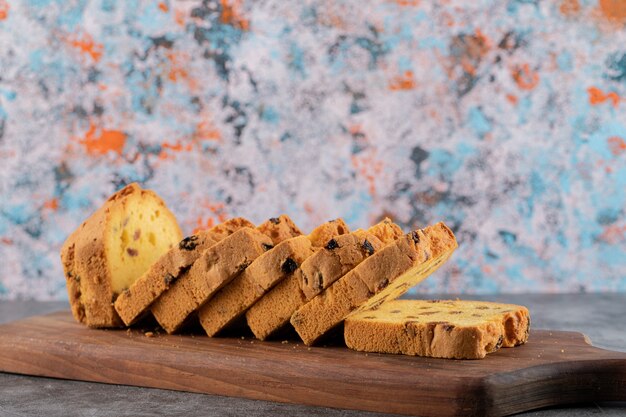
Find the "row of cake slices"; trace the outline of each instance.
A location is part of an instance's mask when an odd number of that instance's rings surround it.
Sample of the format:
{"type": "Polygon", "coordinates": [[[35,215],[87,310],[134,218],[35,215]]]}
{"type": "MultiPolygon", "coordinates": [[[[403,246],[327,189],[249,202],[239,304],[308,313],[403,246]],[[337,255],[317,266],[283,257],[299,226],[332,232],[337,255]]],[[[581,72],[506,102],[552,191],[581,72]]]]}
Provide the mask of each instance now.
{"type": "Polygon", "coordinates": [[[174,333],[196,318],[209,336],[216,335],[244,316],[255,337],[264,340],[279,332],[291,323],[306,344],[312,344],[356,310],[370,309],[399,296],[439,267],[457,247],[451,231],[442,223],[406,234],[388,218],[366,230],[359,229],[352,232],[343,220],[337,219],[320,225],[307,235],[303,234],[288,216],[282,215],[265,222],[257,227],[243,218],[236,218],[186,238],[160,258],[125,291],[120,294],[114,304],[117,312],[126,325],[131,325],[149,310],[166,332],[174,333]]]}

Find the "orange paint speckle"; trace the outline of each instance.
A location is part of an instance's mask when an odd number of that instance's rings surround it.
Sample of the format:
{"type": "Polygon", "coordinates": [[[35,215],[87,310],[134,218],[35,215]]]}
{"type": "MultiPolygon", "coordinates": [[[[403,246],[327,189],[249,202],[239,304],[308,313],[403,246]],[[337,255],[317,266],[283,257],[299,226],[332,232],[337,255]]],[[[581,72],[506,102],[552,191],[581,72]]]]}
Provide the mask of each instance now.
{"type": "Polygon", "coordinates": [[[220,131],[216,128],[208,121],[202,121],[196,125],[195,137],[200,140],[217,141],[221,141],[221,135],[220,131]]]}
{"type": "Polygon", "coordinates": [[[608,146],[612,154],[615,156],[621,155],[622,153],[626,152],[626,142],[622,138],[615,136],[607,138],[607,142],[608,146]]]}
{"type": "Polygon", "coordinates": [[[382,172],[384,166],[382,162],[375,159],[374,156],[364,156],[356,155],[351,157],[352,164],[360,175],[367,181],[368,185],[369,194],[373,196],[376,194],[376,179],[382,172]]]}
{"type": "Polygon", "coordinates": [[[400,6],[405,7],[414,7],[419,5],[420,1],[421,0],[390,0],[400,6]]]}
{"type": "Polygon", "coordinates": [[[312,215],[315,211],[314,206],[307,202],[305,202],[303,206],[303,207],[305,211],[308,215],[312,215]]]}
{"type": "Polygon", "coordinates": [[[605,242],[611,244],[616,244],[626,239],[626,226],[612,225],[608,225],[610,226],[605,227],[603,232],[600,236],[600,239],[605,242]]]}
{"type": "Polygon", "coordinates": [[[164,2],[159,2],[158,7],[161,11],[166,13],[170,10],[169,9],[168,5],[164,2]]]}
{"type": "Polygon", "coordinates": [[[601,12],[609,21],[620,24],[626,23],[626,1],[622,0],[599,0],[599,7],[601,12]]]}
{"type": "Polygon", "coordinates": [[[45,201],[43,207],[55,211],[58,209],[58,199],[56,198],[52,198],[52,199],[45,201]]]}
{"type": "Polygon", "coordinates": [[[241,6],[241,0],[220,0],[222,8],[222,13],[220,19],[221,23],[227,24],[240,29],[243,31],[247,31],[249,28],[249,21],[241,16],[240,10],[241,6]]]}
{"type": "Polygon", "coordinates": [[[199,88],[199,82],[189,74],[187,70],[189,62],[191,61],[190,55],[183,52],[175,51],[166,53],[165,56],[169,62],[169,66],[167,74],[168,79],[174,82],[186,82],[191,91],[197,91],[199,88]]]}
{"type": "Polygon", "coordinates": [[[524,90],[532,90],[538,85],[539,81],[539,76],[538,72],[531,70],[528,64],[525,64],[521,66],[516,66],[512,71],[512,76],[518,87],[524,90]]]}
{"type": "Polygon", "coordinates": [[[226,221],[229,217],[225,209],[226,207],[224,203],[215,203],[205,202],[201,204],[203,208],[208,209],[213,215],[206,220],[202,217],[198,217],[196,221],[196,226],[193,232],[194,234],[202,230],[208,229],[214,226],[216,221],[221,222],[226,221]]]}
{"type": "Polygon", "coordinates": [[[84,145],[88,153],[92,155],[102,155],[112,151],[121,155],[126,141],[126,135],[124,132],[117,130],[98,129],[92,122],[83,139],[79,140],[80,143],[84,145]]]}
{"type": "Polygon", "coordinates": [[[175,10],[174,19],[177,24],[182,27],[186,26],[185,25],[185,13],[181,10],[175,10]]]}
{"type": "Polygon", "coordinates": [[[416,83],[414,77],[413,71],[407,70],[409,71],[405,71],[403,75],[394,77],[390,82],[388,86],[390,90],[394,91],[407,90],[411,90],[416,87],[416,83]]]}
{"type": "Polygon", "coordinates": [[[563,0],[560,5],[559,9],[562,14],[566,16],[572,16],[577,14],[580,12],[581,8],[579,1],[580,0],[563,0]]]}
{"type": "Polygon", "coordinates": [[[205,221],[202,217],[198,217],[196,221],[196,226],[194,229],[192,233],[195,234],[199,233],[201,231],[206,230],[212,228],[215,224],[214,218],[210,218],[205,221]]]}
{"type": "Polygon", "coordinates": [[[597,87],[591,87],[587,89],[589,96],[589,101],[591,105],[598,105],[603,103],[609,100],[615,108],[619,105],[620,98],[617,93],[613,92],[605,93],[597,87]]]}
{"type": "Polygon", "coordinates": [[[159,155],[159,159],[165,160],[166,159],[170,159],[173,157],[166,151],[179,152],[186,151],[188,152],[193,150],[193,146],[190,142],[184,145],[179,141],[174,144],[167,142],[160,143],[162,149],[159,155]]]}
{"type": "Polygon", "coordinates": [[[90,35],[85,33],[81,36],[76,35],[69,38],[68,41],[69,45],[79,50],[83,54],[88,55],[94,62],[98,62],[101,59],[103,51],[103,45],[95,42],[90,35]]]}
{"type": "Polygon", "coordinates": [[[518,97],[512,94],[508,94],[507,93],[506,98],[511,104],[516,105],[517,105],[519,99],[518,98],[518,97]]]}
{"type": "Polygon", "coordinates": [[[3,243],[7,245],[11,245],[13,244],[13,240],[7,237],[2,237],[0,240],[3,243]]]}
{"type": "Polygon", "coordinates": [[[7,19],[9,10],[9,4],[4,0],[0,0],[0,21],[7,19]]]}

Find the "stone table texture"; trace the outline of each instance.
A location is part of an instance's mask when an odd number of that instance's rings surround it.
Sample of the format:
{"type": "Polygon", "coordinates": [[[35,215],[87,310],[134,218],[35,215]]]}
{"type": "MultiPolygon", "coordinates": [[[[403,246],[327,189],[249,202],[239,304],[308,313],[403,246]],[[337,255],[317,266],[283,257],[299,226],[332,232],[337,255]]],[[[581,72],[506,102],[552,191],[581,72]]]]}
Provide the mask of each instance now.
{"type": "MultiPolygon", "coordinates": [[[[152,416],[156,415],[179,416],[201,415],[208,416],[337,416],[391,416],[387,414],[369,413],[347,410],[302,406],[244,399],[152,389],[42,378],[0,373],[0,416],[91,416],[152,416]]],[[[597,347],[626,352],[626,294],[594,294],[554,295],[524,294],[526,295],[463,296],[464,299],[480,299],[527,305],[531,311],[534,329],[544,329],[578,331],[586,333],[597,347]]],[[[595,415],[626,416],[626,403],[602,403],[598,404],[584,404],[574,407],[544,409],[521,414],[525,416],[569,416],[578,417],[595,415]]],[[[62,302],[2,301],[0,305],[0,323],[68,308],[67,304],[62,302]]],[[[435,298],[454,298],[456,295],[440,295],[435,298]]]]}

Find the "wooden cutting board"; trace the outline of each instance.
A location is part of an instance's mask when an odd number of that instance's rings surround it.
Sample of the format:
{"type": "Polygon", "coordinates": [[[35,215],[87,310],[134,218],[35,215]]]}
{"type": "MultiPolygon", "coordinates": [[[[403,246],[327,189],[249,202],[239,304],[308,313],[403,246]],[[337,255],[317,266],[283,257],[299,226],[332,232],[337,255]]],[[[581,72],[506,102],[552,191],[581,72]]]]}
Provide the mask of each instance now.
{"type": "Polygon", "coordinates": [[[92,330],[76,323],[68,310],[0,325],[0,371],[40,376],[196,392],[274,401],[412,415],[435,416],[506,415],[546,406],[595,401],[626,401],[626,354],[592,347],[581,333],[533,330],[528,344],[512,349],[502,349],[483,360],[465,361],[353,352],[343,347],[306,347],[300,343],[262,342],[251,339],[169,335],[146,336],[139,330],[92,330]]]}

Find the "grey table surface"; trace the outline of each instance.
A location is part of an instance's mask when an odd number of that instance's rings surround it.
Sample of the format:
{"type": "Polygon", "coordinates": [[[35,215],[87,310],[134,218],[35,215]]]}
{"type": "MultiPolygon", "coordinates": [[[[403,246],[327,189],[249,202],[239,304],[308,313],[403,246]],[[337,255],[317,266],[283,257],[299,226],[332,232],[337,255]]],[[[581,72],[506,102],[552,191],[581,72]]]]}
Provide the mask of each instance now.
{"type": "MultiPolygon", "coordinates": [[[[157,415],[176,416],[303,416],[392,416],[389,414],[366,413],[356,411],[304,406],[163,390],[25,376],[0,372],[0,416],[153,416],[157,415]]],[[[530,308],[534,329],[570,330],[582,332],[589,336],[595,346],[607,349],[626,352],[626,294],[526,295],[463,296],[462,299],[479,299],[521,304],[530,308]]],[[[594,403],[562,408],[545,409],[519,414],[525,416],[571,416],[576,417],[596,415],[611,416],[626,416],[626,403],[594,403]]],[[[0,301],[0,323],[69,308],[66,302],[0,301]]],[[[454,298],[454,295],[436,295],[422,298],[454,298]]]]}

